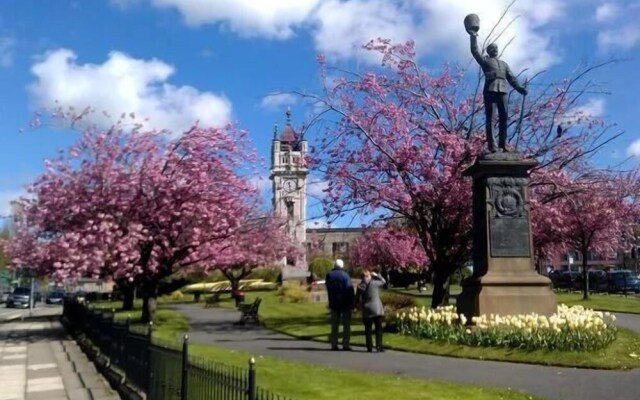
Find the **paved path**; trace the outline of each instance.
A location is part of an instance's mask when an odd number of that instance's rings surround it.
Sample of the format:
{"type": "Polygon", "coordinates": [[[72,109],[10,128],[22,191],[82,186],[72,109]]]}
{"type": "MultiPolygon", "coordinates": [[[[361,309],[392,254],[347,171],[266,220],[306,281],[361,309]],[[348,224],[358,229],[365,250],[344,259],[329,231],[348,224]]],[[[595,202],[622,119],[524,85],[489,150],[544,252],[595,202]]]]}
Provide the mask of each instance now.
{"type": "MultiPolygon", "coordinates": [[[[0,324],[0,400],[116,400],[120,397],[113,392],[80,350],[74,341],[66,337],[64,330],[55,316],[34,317],[0,324]]],[[[48,314],[59,314],[59,310],[49,309],[48,314]]]]}
{"type": "MultiPolygon", "coordinates": [[[[624,327],[635,331],[640,332],[640,315],[637,314],[614,313],[616,317],[616,326],[624,327]]],[[[640,393],[639,396],[640,399],[640,393]]]]}
{"type": "Polygon", "coordinates": [[[44,316],[51,316],[60,315],[62,308],[60,305],[48,305],[40,303],[32,310],[27,309],[23,309],[7,308],[3,305],[0,306],[0,323],[11,321],[24,318],[27,318],[31,316],[37,317],[44,316]]]}
{"type": "Polygon", "coordinates": [[[204,310],[202,306],[180,305],[175,307],[190,319],[190,337],[193,342],[209,343],[258,355],[271,356],[340,368],[403,375],[424,378],[466,383],[484,386],[516,389],[548,399],[569,400],[613,399],[622,400],[637,400],[640,396],[640,369],[624,372],[552,367],[502,362],[471,360],[388,351],[384,354],[366,353],[361,347],[352,352],[331,352],[325,343],[299,340],[255,326],[240,327],[233,324],[240,317],[236,311],[215,308],[204,310]]]}

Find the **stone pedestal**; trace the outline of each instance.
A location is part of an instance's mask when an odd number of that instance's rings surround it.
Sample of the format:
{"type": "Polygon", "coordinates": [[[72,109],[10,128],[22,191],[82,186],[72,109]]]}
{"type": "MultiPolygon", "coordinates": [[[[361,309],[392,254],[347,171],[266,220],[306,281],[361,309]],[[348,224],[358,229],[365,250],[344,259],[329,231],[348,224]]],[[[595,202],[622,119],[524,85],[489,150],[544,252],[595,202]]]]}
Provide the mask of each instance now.
{"type": "Polygon", "coordinates": [[[524,160],[516,153],[495,153],[480,157],[464,174],[473,178],[473,257],[474,271],[473,276],[463,282],[463,290],[457,301],[457,311],[469,318],[483,314],[505,315],[535,313],[546,315],[556,313],[557,305],[556,297],[551,288],[551,281],[535,271],[529,207],[529,170],[538,164],[534,160],[524,160]]]}

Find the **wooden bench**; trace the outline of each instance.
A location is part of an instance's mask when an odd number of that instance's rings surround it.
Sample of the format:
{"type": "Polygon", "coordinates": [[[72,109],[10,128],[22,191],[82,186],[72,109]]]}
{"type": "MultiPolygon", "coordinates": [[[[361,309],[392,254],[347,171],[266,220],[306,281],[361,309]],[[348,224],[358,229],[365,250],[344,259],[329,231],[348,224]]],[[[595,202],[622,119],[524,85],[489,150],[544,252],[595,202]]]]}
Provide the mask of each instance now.
{"type": "Polygon", "coordinates": [[[247,322],[253,320],[256,324],[259,323],[259,309],[262,299],[258,297],[253,303],[249,304],[240,304],[238,308],[241,313],[239,324],[243,324],[247,322]]]}
{"type": "Polygon", "coordinates": [[[221,292],[215,292],[214,294],[208,297],[205,301],[205,308],[209,308],[218,306],[220,301],[221,292]]]}

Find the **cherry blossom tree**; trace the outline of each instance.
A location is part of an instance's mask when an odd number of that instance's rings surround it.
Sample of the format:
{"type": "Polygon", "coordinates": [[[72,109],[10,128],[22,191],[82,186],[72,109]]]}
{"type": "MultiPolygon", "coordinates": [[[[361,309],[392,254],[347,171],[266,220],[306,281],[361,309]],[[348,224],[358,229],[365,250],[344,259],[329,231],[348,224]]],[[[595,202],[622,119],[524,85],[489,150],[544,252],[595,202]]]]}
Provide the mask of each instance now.
{"type": "MultiPolygon", "coordinates": [[[[46,161],[46,171],[29,189],[31,197],[20,200],[22,210],[15,239],[7,246],[15,264],[36,268],[39,272],[60,280],[83,276],[111,276],[114,280],[130,282],[140,287],[144,300],[143,319],[152,320],[154,315],[158,281],[183,268],[222,268],[229,265],[229,249],[260,253],[260,242],[238,249],[237,240],[246,240],[246,222],[262,216],[257,213],[259,200],[256,190],[245,177],[245,166],[255,161],[255,154],[247,148],[246,133],[230,126],[223,129],[194,126],[177,138],[143,130],[139,125],[132,132],[117,125],[107,130],[87,128],[77,143],[54,160],[46,161]]],[[[275,255],[278,250],[270,249],[268,256],[275,255]]]]}
{"type": "MultiPolygon", "coordinates": [[[[382,215],[382,219],[391,215],[403,217],[420,240],[433,274],[434,292],[432,306],[442,305],[445,300],[450,275],[470,259],[471,241],[471,181],[462,174],[483,150],[484,118],[480,117],[483,107],[477,88],[480,82],[471,83],[463,71],[446,65],[441,72],[421,68],[416,59],[413,43],[393,44],[387,40],[376,40],[365,46],[369,51],[379,52],[383,60],[383,70],[360,73],[339,72],[332,75],[320,57],[322,76],[327,85],[319,95],[301,93],[319,112],[310,119],[309,130],[314,128],[320,133],[311,161],[329,183],[324,204],[327,215],[334,217],[354,212],[369,216],[382,215]]],[[[585,68],[572,78],[560,82],[538,85],[534,75],[525,105],[512,99],[510,109],[511,144],[527,158],[535,158],[540,165],[532,170],[532,186],[551,184],[544,176],[559,174],[566,169],[592,169],[585,161],[618,135],[609,133],[609,127],[579,110],[581,95],[594,88],[582,78],[593,68],[585,68]]],[[[558,197],[540,198],[538,204],[552,204],[558,197]]]]}
{"type": "Polygon", "coordinates": [[[536,228],[543,234],[552,236],[557,242],[560,248],[578,251],[582,258],[583,299],[589,299],[589,253],[605,256],[615,256],[619,251],[631,248],[634,242],[634,234],[640,214],[640,205],[639,176],[637,171],[608,173],[601,172],[594,176],[587,176],[557,185],[544,186],[547,196],[557,195],[558,199],[553,202],[552,212],[557,215],[546,221],[539,220],[539,224],[549,224],[549,226],[536,228]]]}
{"type": "Polygon", "coordinates": [[[228,241],[228,246],[222,250],[217,256],[214,264],[207,269],[221,270],[231,283],[233,293],[239,289],[239,281],[248,275],[253,269],[274,263],[285,257],[295,258],[302,254],[300,248],[293,243],[285,230],[286,221],[282,221],[269,217],[264,217],[253,219],[247,219],[234,236],[233,240],[228,241]]]}
{"type": "Polygon", "coordinates": [[[390,225],[379,228],[373,228],[369,230],[362,236],[355,240],[350,251],[350,260],[352,265],[363,268],[369,268],[376,267],[380,268],[383,275],[387,277],[389,276],[388,272],[393,269],[402,269],[410,267],[424,268],[428,262],[423,248],[415,233],[409,232],[406,228],[390,225]]]}

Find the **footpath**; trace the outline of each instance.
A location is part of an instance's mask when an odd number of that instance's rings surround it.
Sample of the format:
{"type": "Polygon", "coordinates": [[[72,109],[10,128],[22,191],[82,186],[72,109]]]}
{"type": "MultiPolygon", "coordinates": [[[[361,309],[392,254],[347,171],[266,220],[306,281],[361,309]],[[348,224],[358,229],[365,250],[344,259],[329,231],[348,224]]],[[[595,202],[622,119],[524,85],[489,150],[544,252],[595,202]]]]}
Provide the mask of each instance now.
{"type": "MultiPolygon", "coordinates": [[[[258,326],[238,326],[234,324],[240,318],[237,311],[215,308],[204,310],[200,305],[178,305],[174,307],[190,320],[189,340],[247,352],[255,355],[269,356],[338,368],[464,383],[497,388],[508,388],[522,391],[548,399],[567,400],[613,399],[620,400],[637,400],[640,396],[640,369],[628,371],[610,371],[543,366],[503,362],[473,360],[390,351],[380,354],[367,352],[362,348],[355,347],[353,352],[331,352],[328,344],[296,339],[286,335],[273,332],[258,326]]],[[[625,327],[640,322],[640,316],[622,315],[625,327]]]]}
{"type": "Polygon", "coordinates": [[[68,338],[57,317],[60,310],[40,311],[39,315],[0,324],[0,400],[116,400],[120,397],[110,389],[108,385],[96,371],[94,365],[88,361],[84,354],[72,339],[68,338]]]}

